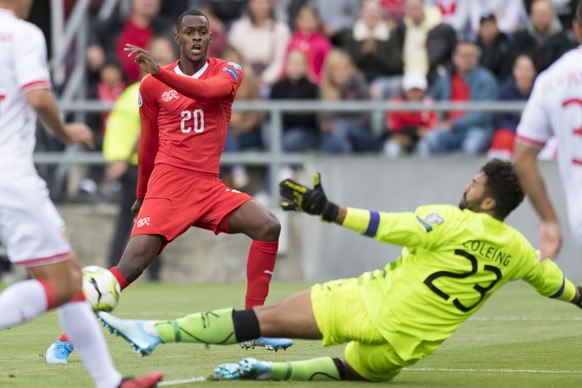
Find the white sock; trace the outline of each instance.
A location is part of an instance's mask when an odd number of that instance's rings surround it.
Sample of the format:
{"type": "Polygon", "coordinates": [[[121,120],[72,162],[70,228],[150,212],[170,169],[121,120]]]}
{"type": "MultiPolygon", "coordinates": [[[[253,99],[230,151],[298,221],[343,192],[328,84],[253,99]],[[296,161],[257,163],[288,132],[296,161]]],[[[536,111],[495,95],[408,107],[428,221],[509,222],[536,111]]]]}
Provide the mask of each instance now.
{"type": "Polygon", "coordinates": [[[45,289],[38,280],[33,279],[18,282],[5,289],[0,295],[0,329],[21,324],[34,318],[47,311],[48,300],[45,289]]]}
{"type": "Polygon", "coordinates": [[[62,328],[77,351],[79,356],[92,378],[97,388],[109,388],[116,387],[120,384],[122,376],[115,368],[108,350],[102,331],[92,310],[88,302],[85,301],[81,302],[70,302],[58,308],[59,316],[62,328]]]}

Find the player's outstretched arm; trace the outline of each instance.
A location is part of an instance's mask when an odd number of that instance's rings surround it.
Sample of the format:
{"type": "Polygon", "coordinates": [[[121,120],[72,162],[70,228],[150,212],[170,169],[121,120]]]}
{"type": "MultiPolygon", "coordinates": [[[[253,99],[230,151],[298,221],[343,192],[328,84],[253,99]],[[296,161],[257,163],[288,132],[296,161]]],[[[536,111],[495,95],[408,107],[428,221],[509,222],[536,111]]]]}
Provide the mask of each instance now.
{"type": "Polygon", "coordinates": [[[541,223],[539,233],[539,246],[540,252],[539,259],[548,258],[555,259],[559,252],[561,245],[561,231],[557,215],[553,207],[546,189],[545,183],[537,163],[537,156],[540,150],[529,146],[518,141],[515,150],[513,158],[515,169],[521,184],[530,201],[541,219],[541,223]]]}
{"type": "Polygon", "coordinates": [[[283,198],[280,205],[284,211],[300,211],[314,215],[320,215],[323,220],[330,222],[335,222],[341,225],[344,220],[348,209],[342,208],[328,200],[321,184],[321,177],[319,173],[314,173],[313,178],[313,190],[304,185],[292,179],[286,179],[280,182],[279,186],[280,190],[280,194],[283,198]]]}

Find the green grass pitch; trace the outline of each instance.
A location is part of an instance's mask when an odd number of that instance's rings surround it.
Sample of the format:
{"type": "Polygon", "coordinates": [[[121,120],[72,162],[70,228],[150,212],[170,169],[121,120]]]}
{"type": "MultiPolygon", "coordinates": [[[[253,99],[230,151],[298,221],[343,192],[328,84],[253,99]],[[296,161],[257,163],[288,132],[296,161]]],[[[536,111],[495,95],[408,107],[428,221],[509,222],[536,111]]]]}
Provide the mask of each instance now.
{"type": "MultiPolygon", "coordinates": [[[[564,387],[582,387],[582,310],[563,302],[549,300],[540,296],[525,283],[508,284],[492,298],[472,319],[468,321],[434,354],[401,373],[391,384],[398,387],[564,387]]],[[[150,357],[140,358],[121,338],[105,333],[116,366],[125,375],[136,375],[159,369],[165,372],[164,386],[197,387],[258,387],[309,386],[362,387],[362,383],[234,382],[193,382],[194,378],[210,375],[214,367],[221,362],[234,362],[247,356],[277,361],[294,360],[328,355],[341,356],[343,347],[322,348],[317,341],[298,341],[288,351],[270,352],[263,349],[243,350],[236,346],[206,346],[197,344],[179,344],[161,345],[150,357]]],[[[0,332],[0,387],[76,387],[91,387],[91,382],[75,352],[68,365],[45,365],[43,352],[60,333],[56,313],[52,312],[28,324],[0,332]]],[[[123,293],[115,313],[123,317],[168,319],[198,311],[232,306],[240,308],[244,298],[245,284],[203,284],[183,285],[139,283],[132,286],[123,293]]],[[[269,302],[278,301],[296,291],[306,288],[305,284],[272,283],[269,302]]]]}

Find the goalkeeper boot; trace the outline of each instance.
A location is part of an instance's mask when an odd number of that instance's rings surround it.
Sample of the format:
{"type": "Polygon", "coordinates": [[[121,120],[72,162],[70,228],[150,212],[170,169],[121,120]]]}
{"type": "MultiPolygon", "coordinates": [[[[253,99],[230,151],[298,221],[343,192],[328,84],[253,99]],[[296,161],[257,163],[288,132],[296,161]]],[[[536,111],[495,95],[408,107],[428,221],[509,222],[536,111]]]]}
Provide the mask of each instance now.
{"type": "Polygon", "coordinates": [[[105,312],[99,312],[98,317],[102,324],[112,333],[122,337],[130,343],[132,348],[142,356],[145,356],[151,354],[157,345],[161,343],[162,341],[159,337],[148,334],[144,329],[144,320],[138,320],[122,319],[105,312]]]}
{"type": "Polygon", "coordinates": [[[73,345],[67,341],[62,341],[58,339],[47,349],[45,359],[47,364],[64,364],[68,363],[68,358],[71,353],[74,349],[73,345]]]}
{"type": "Polygon", "coordinates": [[[293,341],[289,339],[285,338],[258,337],[260,338],[242,342],[241,341],[240,345],[244,350],[249,348],[253,349],[256,347],[263,347],[267,350],[276,351],[281,349],[285,350],[293,345],[293,341]]]}
{"type": "Polygon", "coordinates": [[[126,378],[123,378],[118,388],[151,388],[156,387],[158,382],[162,379],[164,373],[160,372],[153,372],[153,373],[134,378],[130,377],[126,378]]]}
{"type": "Polygon", "coordinates": [[[262,361],[252,358],[246,358],[237,363],[227,363],[219,365],[214,371],[214,378],[218,380],[237,380],[241,379],[252,380],[269,380],[272,376],[272,365],[270,362],[262,361]]]}

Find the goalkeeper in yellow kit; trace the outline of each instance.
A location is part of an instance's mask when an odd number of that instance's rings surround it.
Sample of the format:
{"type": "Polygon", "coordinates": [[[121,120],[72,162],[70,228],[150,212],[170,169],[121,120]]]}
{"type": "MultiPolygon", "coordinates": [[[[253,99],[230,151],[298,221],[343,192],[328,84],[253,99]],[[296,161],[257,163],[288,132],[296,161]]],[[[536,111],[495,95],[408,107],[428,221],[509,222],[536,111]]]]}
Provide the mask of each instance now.
{"type": "Polygon", "coordinates": [[[237,363],[222,364],[214,370],[215,377],[222,379],[295,380],[345,380],[388,381],[395,377],[401,370],[433,352],[467,319],[478,311],[491,294],[508,281],[522,279],[528,282],[542,295],[581,305],[580,290],[564,276],[556,264],[550,260],[538,261],[536,253],[524,236],[502,221],[522,202],[524,196],[511,163],[496,159],[485,164],[480,171],[465,187],[459,206],[437,205],[420,206],[414,213],[389,213],[338,206],[328,200],[316,173],[314,188],[310,189],[292,180],[280,182],[283,209],[307,212],[380,241],[403,246],[402,255],[383,269],[367,272],[358,277],[327,282],[298,293],[275,305],[259,306],[246,310],[225,309],[193,314],[171,321],[148,321],[120,319],[103,312],[99,317],[106,327],[125,338],[143,355],[151,353],[157,344],[175,342],[194,342],[212,344],[234,344],[261,336],[321,339],[324,346],[347,343],[344,359],[327,357],[295,362],[270,362],[247,358],[237,363]]]}

